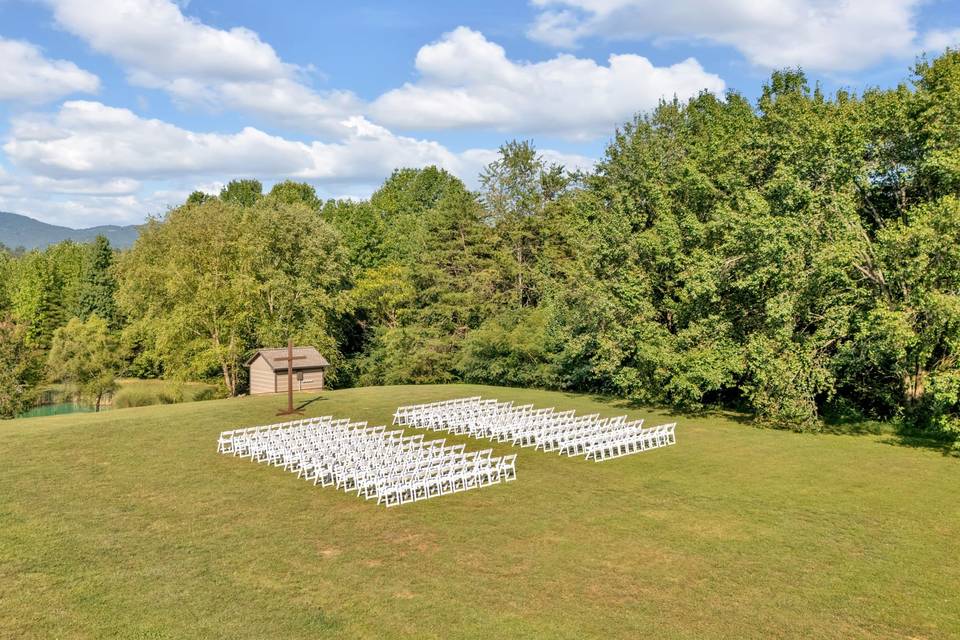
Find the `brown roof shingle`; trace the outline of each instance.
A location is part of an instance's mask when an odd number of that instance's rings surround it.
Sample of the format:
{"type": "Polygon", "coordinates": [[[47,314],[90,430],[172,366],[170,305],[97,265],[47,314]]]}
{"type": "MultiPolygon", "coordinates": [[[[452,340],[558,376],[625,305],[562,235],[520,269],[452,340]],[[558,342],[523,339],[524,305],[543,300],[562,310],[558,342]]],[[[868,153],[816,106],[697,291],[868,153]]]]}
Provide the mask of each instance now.
{"type": "MultiPolygon", "coordinates": [[[[293,356],[302,356],[306,359],[295,360],[293,364],[293,370],[329,367],[329,362],[313,347],[293,347],[293,356]]],[[[258,349],[254,354],[245,364],[249,366],[261,355],[274,371],[287,371],[287,361],[278,358],[286,358],[289,350],[285,347],[258,349]]]]}

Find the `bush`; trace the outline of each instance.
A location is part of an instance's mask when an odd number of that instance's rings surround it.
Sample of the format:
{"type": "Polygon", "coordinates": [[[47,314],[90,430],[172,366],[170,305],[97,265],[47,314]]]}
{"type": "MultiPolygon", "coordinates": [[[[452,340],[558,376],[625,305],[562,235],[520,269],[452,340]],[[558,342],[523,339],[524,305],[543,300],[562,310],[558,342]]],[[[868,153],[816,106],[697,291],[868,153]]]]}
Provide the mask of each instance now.
{"type": "Polygon", "coordinates": [[[217,391],[213,388],[208,387],[201,390],[196,393],[193,398],[193,401],[204,401],[211,400],[219,398],[218,397],[217,391]]]}
{"type": "Polygon", "coordinates": [[[127,389],[117,393],[113,401],[113,407],[118,409],[135,407],[150,406],[158,403],[158,396],[142,391],[127,389]]]}
{"type": "Polygon", "coordinates": [[[161,391],[157,393],[156,398],[160,405],[165,405],[174,404],[181,401],[176,398],[173,394],[161,391]]]}

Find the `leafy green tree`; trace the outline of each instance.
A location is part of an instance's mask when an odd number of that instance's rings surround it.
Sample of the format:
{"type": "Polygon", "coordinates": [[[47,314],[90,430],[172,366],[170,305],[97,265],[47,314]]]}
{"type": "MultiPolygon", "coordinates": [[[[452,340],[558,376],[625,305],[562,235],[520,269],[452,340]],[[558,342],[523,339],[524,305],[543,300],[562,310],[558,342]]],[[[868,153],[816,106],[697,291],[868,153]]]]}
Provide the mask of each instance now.
{"type": "Polygon", "coordinates": [[[413,307],[416,295],[409,269],[402,265],[389,264],[379,267],[375,267],[362,272],[351,292],[352,301],[355,306],[365,310],[365,314],[361,321],[367,323],[392,329],[399,327],[404,319],[404,314],[413,307]]]}
{"type": "Polygon", "coordinates": [[[555,344],[556,336],[552,328],[551,308],[545,305],[538,308],[510,309],[485,321],[481,326],[466,336],[456,367],[466,382],[513,386],[552,388],[559,386],[559,380],[556,353],[559,347],[555,344]]]}
{"type": "Polygon", "coordinates": [[[64,321],[77,313],[82,285],[84,266],[90,245],[82,244],[68,240],[51,246],[42,251],[50,267],[56,274],[56,278],[59,283],[59,304],[64,314],[64,321]]]}
{"type": "Polygon", "coordinates": [[[12,309],[15,320],[26,327],[26,340],[30,346],[42,349],[47,349],[55,331],[65,322],[66,312],[63,306],[63,283],[61,275],[47,256],[36,251],[28,254],[18,262],[16,269],[16,286],[11,295],[12,309]]]}
{"type": "MultiPolygon", "coordinates": [[[[254,288],[249,292],[248,304],[253,305],[252,314],[256,321],[254,332],[256,346],[285,344],[288,338],[315,346],[334,364],[340,361],[336,338],[339,332],[339,320],[346,304],[342,292],[347,286],[345,259],[340,238],[336,231],[317,217],[315,208],[301,202],[288,203],[271,195],[262,199],[243,214],[241,239],[247,249],[243,254],[250,264],[245,266],[253,277],[254,288]]],[[[329,381],[336,382],[336,368],[330,371],[329,381]]]]}
{"type": "Polygon", "coordinates": [[[74,318],[55,332],[47,360],[47,368],[51,381],[64,383],[76,389],[80,396],[94,399],[95,410],[99,411],[104,396],[116,390],[118,386],[115,377],[121,363],[116,337],[110,330],[105,320],[94,315],[85,321],[74,318]]]}
{"type": "Polygon", "coordinates": [[[914,69],[914,80],[917,90],[913,100],[911,114],[917,129],[917,146],[922,152],[916,167],[917,177],[927,197],[960,193],[960,49],[948,48],[944,54],[929,62],[923,59],[914,69]]]}
{"type": "Polygon", "coordinates": [[[546,207],[564,193],[570,181],[562,166],[548,163],[538,154],[531,141],[513,141],[500,146],[498,159],[487,166],[481,174],[482,198],[488,214],[496,225],[499,237],[503,239],[507,255],[508,275],[514,282],[514,299],[519,307],[535,303],[536,295],[532,290],[535,270],[533,263],[539,251],[540,225],[546,207]]]}
{"type": "Polygon", "coordinates": [[[37,386],[42,376],[42,363],[41,352],[30,344],[25,327],[7,319],[0,320],[0,418],[14,418],[28,408],[34,399],[37,386]]]}
{"type": "Polygon", "coordinates": [[[464,337],[494,307],[497,294],[492,230],[484,222],[484,213],[476,199],[461,182],[445,172],[429,168],[419,172],[410,170],[395,173],[373,199],[374,206],[383,208],[386,219],[406,230],[403,235],[388,236],[385,241],[389,247],[379,267],[362,272],[355,285],[358,318],[362,321],[372,319],[376,322],[366,327],[367,339],[363,353],[357,360],[359,380],[365,384],[456,380],[455,361],[464,337]],[[395,295],[388,301],[366,294],[383,290],[385,285],[394,289],[395,295]]]}
{"type": "Polygon", "coordinates": [[[275,183],[269,194],[281,203],[288,204],[302,203],[312,210],[319,211],[322,203],[316,194],[314,187],[304,182],[297,182],[290,180],[275,183]]]}
{"type": "Polygon", "coordinates": [[[195,205],[201,204],[215,197],[217,197],[198,190],[194,190],[196,191],[191,192],[187,198],[186,204],[195,205]]]}
{"type": "Polygon", "coordinates": [[[84,260],[82,282],[79,295],[77,316],[84,320],[95,315],[106,321],[111,328],[116,328],[118,324],[115,297],[117,286],[113,272],[114,256],[108,239],[103,236],[98,236],[90,245],[84,260]]]}
{"type": "Polygon", "coordinates": [[[217,370],[226,390],[233,396],[239,392],[243,383],[245,357],[256,347],[279,345],[289,337],[312,342],[334,361],[338,356],[330,325],[340,303],[337,291],[343,287],[343,260],[336,233],[304,204],[289,205],[267,196],[246,207],[224,198],[180,207],[145,226],[133,248],[121,258],[118,303],[131,322],[124,332],[132,342],[148,346],[142,358],[161,362],[165,373],[180,378],[205,377],[217,370]]]}
{"type": "Polygon", "coordinates": [[[225,388],[232,395],[238,392],[243,357],[247,350],[253,321],[247,301],[255,286],[252,274],[242,267],[246,250],[241,241],[240,205],[219,198],[199,204],[188,204],[169,212],[163,220],[151,220],[142,230],[133,248],[119,262],[121,277],[117,298],[121,309],[132,321],[124,332],[149,336],[154,356],[163,362],[165,374],[180,378],[203,377],[219,368],[225,388]]]}
{"type": "Polygon", "coordinates": [[[5,316],[9,314],[11,305],[11,294],[13,286],[15,282],[15,264],[10,254],[0,250],[0,314],[5,316]]]}
{"type": "MultiPolygon", "coordinates": [[[[231,181],[221,189],[219,197],[223,202],[234,203],[243,206],[251,206],[263,196],[262,189],[262,185],[259,180],[251,179],[240,179],[231,181]]],[[[203,204],[193,201],[188,204],[203,204]]]]}
{"type": "Polygon", "coordinates": [[[351,270],[357,272],[378,266],[388,259],[396,259],[397,255],[390,252],[386,242],[388,226],[384,212],[376,208],[369,202],[357,202],[346,200],[335,201],[331,200],[323,206],[321,216],[338,231],[344,243],[351,270]]]}

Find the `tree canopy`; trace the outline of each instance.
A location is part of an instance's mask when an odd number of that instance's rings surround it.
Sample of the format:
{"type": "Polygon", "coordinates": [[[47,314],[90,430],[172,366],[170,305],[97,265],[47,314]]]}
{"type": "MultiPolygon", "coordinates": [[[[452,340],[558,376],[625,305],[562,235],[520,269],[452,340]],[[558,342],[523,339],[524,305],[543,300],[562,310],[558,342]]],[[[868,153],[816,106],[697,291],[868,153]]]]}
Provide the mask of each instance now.
{"type": "Polygon", "coordinates": [[[244,390],[243,361],[255,347],[282,345],[288,337],[315,345],[336,364],[337,385],[464,381],[595,391],[692,410],[722,405],[747,410],[765,425],[817,430],[825,418],[885,419],[937,434],[960,434],[960,52],[951,51],[916,64],[911,85],[827,96],[798,70],[775,71],[755,101],[734,92],[665,102],[618,128],[594,171],[575,174],[542,158],[531,141],[508,141],[479,177],[478,192],[439,167],[397,169],[369,199],[320,202],[312,185],[288,180],[276,183],[265,196],[257,180],[233,180],[216,196],[192,193],[185,204],[146,224],[135,246],[117,258],[103,240],[86,247],[70,243],[24,255],[0,254],[0,308],[19,349],[48,350],[56,331],[72,317],[103,319],[121,339],[124,370],[140,375],[219,378],[229,394],[244,390]]]}

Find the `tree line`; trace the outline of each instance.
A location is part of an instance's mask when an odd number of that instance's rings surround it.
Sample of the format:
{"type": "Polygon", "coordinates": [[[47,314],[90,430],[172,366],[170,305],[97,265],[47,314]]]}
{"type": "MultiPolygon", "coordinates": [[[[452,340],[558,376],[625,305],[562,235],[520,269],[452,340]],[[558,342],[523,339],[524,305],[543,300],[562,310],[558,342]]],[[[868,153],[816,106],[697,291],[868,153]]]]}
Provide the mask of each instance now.
{"type": "Polygon", "coordinates": [[[283,344],[288,337],[317,346],[334,364],[332,382],[338,386],[462,381],[597,392],[689,410],[723,406],[747,410],[763,423],[803,430],[819,428],[824,418],[897,420],[916,429],[945,434],[960,432],[960,53],[949,50],[937,59],[917,63],[910,85],[827,96],[798,70],[775,71],[754,103],[736,92],[666,102],[616,129],[601,162],[589,173],[574,173],[544,160],[530,142],[509,142],[482,174],[477,193],[440,168],[399,169],[366,201],[320,201],[311,186],[287,180],[265,194],[257,180],[232,181],[217,197],[194,192],[184,204],[145,224],[132,250],[112,252],[102,239],[89,247],[68,243],[0,260],[0,387],[22,390],[3,394],[0,411],[8,415],[51,373],[50,352],[84,331],[116,345],[117,369],[134,376],[217,379],[228,395],[244,392],[244,361],[255,347],[283,344]]]}

